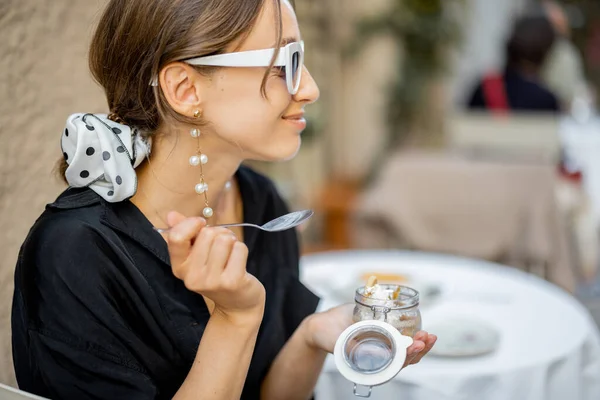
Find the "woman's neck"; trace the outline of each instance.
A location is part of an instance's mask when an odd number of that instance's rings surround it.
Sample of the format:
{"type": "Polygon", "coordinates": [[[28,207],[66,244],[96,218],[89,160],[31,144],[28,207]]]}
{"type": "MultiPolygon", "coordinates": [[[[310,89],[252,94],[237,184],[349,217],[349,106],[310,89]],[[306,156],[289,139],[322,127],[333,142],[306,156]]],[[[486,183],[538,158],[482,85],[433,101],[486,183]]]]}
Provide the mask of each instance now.
{"type": "Polygon", "coordinates": [[[199,139],[193,137],[185,130],[179,134],[172,133],[165,135],[159,135],[153,140],[152,151],[147,161],[137,168],[138,190],[132,201],[147,217],[156,226],[165,226],[168,212],[176,211],[186,216],[202,216],[206,203],[204,194],[197,193],[195,188],[201,181],[201,176],[204,175],[204,181],[208,186],[207,196],[208,204],[213,210],[213,216],[207,220],[212,224],[221,219],[220,217],[227,213],[225,209],[235,203],[229,196],[233,191],[229,191],[234,175],[243,159],[241,151],[213,135],[201,135],[199,139]],[[195,166],[190,164],[190,157],[195,156],[198,144],[202,153],[208,157],[208,163],[195,166]],[[236,151],[240,152],[240,156],[235,156],[236,151]]]}

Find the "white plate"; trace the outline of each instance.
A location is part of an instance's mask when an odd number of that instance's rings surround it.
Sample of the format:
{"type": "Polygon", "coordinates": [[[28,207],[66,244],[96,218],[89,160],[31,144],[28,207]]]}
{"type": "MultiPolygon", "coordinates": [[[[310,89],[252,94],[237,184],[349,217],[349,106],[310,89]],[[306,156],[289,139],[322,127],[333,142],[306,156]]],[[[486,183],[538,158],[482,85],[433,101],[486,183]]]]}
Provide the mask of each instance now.
{"type": "Polygon", "coordinates": [[[467,357],[484,355],[494,351],[500,346],[500,336],[499,331],[492,326],[483,321],[461,317],[446,319],[445,321],[427,326],[428,332],[435,334],[438,338],[436,343],[429,354],[444,357],[467,357]]]}

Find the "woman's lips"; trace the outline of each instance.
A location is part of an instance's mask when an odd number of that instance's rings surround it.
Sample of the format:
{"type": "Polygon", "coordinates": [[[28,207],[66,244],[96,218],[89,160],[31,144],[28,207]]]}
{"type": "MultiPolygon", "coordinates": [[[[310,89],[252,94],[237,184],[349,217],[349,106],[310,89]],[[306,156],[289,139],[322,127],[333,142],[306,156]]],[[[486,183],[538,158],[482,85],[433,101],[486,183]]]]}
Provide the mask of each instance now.
{"type": "Polygon", "coordinates": [[[306,120],[304,117],[304,113],[297,113],[299,114],[290,115],[282,117],[284,120],[294,125],[301,130],[305,129],[306,127],[306,120]]]}

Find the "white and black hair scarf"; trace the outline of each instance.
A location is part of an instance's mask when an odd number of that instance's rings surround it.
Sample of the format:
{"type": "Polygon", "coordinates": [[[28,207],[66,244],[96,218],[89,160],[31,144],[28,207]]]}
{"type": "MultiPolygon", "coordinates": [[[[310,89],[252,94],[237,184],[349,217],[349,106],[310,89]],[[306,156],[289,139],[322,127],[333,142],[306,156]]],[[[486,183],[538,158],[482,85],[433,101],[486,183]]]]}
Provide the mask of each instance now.
{"type": "Polygon", "coordinates": [[[150,152],[151,146],[150,140],[142,138],[138,130],[108,119],[106,114],[84,114],[80,113],[71,115],[67,120],[66,126],[61,139],[61,147],[68,166],[65,174],[67,182],[73,187],[89,187],[106,200],[110,202],[117,202],[125,200],[133,196],[137,189],[137,178],[135,170],[150,152]]]}

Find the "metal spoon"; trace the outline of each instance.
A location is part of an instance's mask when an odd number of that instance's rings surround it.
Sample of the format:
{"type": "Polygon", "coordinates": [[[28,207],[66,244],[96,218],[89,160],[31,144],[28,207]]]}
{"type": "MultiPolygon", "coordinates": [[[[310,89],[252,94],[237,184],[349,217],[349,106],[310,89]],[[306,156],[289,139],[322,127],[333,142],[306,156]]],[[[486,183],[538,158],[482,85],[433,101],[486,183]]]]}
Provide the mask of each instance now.
{"type": "MultiPolygon", "coordinates": [[[[314,213],[313,210],[302,210],[289,213],[274,219],[260,226],[255,224],[245,223],[238,223],[215,225],[212,227],[235,227],[244,226],[257,228],[269,232],[275,232],[287,230],[297,226],[312,217],[314,213]]],[[[153,228],[160,233],[167,233],[170,229],[153,228]]]]}

